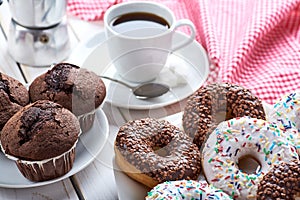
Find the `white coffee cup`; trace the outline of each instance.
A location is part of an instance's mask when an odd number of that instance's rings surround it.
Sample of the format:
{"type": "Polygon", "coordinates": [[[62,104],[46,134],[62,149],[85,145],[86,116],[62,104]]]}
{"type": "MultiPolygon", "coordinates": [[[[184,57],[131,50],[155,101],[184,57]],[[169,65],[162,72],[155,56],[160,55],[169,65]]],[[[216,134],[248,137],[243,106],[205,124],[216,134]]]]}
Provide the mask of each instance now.
{"type": "Polygon", "coordinates": [[[127,2],[115,5],[109,8],[104,15],[104,27],[107,39],[107,45],[109,54],[118,74],[126,80],[134,82],[145,82],[150,81],[156,78],[166,63],[169,53],[177,50],[191,43],[195,38],[195,28],[193,23],[187,19],[176,20],[172,11],[167,7],[159,3],[144,1],[136,1],[132,2],[127,2]],[[172,37],[176,29],[181,26],[188,26],[191,33],[183,42],[174,44],[172,41],[172,37]]]}

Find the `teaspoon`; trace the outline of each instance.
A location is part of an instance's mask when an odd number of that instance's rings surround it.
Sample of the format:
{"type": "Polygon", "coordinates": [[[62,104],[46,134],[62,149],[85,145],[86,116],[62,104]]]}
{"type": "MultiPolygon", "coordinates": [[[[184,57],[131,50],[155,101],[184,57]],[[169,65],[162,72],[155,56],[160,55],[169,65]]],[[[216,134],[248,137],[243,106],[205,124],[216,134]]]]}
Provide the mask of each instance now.
{"type": "Polygon", "coordinates": [[[159,83],[143,83],[139,85],[135,86],[132,86],[122,81],[105,76],[99,76],[102,78],[110,80],[123,85],[130,89],[137,98],[141,99],[145,99],[157,97],[162,95],[166,93],[170,90],[169,86],[159,83]]]}

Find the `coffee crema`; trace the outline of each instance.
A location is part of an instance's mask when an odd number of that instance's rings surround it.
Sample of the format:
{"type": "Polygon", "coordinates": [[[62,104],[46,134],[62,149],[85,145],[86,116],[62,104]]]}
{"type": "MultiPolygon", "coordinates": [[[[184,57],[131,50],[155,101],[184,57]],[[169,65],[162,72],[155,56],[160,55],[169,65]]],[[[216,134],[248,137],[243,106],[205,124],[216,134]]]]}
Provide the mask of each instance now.
{"type": "Polygon", "coordinates": [[[170,26],[166,19],[152,13],[140,12],[132,12],[134,13],[129,13],[122,15],[119,16],[115,18],[111,21],[110,25],[114,31],[121,33],[125,33],[129,31],[132,31],[145,28],[151,28],[156,29],[154,28],[161,29],[166,29],[170,28],[170,26]]]}

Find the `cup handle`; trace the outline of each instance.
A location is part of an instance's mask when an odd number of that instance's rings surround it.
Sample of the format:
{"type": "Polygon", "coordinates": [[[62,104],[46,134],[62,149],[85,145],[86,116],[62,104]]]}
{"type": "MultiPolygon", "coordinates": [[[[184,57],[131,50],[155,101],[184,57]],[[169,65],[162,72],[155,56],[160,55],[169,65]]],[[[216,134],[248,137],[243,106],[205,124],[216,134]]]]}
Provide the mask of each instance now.
{"type": "Polygon", "coordinates": [[[195,26],[190,20],[186,19],[181,19],[177,21],[176,21],[175,25],[172,31],[174,31],[178,28],[182,26],[188,26],[191,32],[190,36],[184,41],[176,45],[172,48],[172,52],[176,51],[181,48],[189,44],[194,41],[196,33],[195,28],[195,26]]]}

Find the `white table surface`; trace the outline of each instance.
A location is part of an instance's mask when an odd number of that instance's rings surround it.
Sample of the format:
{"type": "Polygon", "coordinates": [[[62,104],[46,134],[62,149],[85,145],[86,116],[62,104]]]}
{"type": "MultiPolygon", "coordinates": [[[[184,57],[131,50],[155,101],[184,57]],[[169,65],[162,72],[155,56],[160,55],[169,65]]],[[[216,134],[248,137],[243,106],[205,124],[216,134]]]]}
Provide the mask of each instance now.
{"type": "MultiPolygon", "coordinates": [[[[132,119],[136,119],[144,117],[153,117],[158,118],[167,117],[179,112],[186,100],[162,108],[151,110],[131,110],[115,107],[105,102],[103,105],[103,109],[109,121],[109,138],[103,150],[91,164],[81,171],[67,179],[49,185],[23,189],[16,189],[0,188],[0,199],[6,200],[27,199],[45,199],[49,200],[56,199],[60,200],[65,199],[85,199],[90,200],[102,199],[106,200],[113,199],[118,199],[118,189],[116,186],[112,164],[113,150],[113,143],[119,127],[125,122],[132,119]]],[[[3,31],[0,31],[0,71],[13,77],[24,83],[29,83],[36,77],[50,68],[44,67],[32,67],[16,63],[10,56],[7,51],[7,43],[6,36],[11,18],[6,0],[0,7],[0,24],[3,31]]],[[[101,21],[93,22],[88,22],[80,20],[72,16],[67,16],[69,28],[69,36],[73,50],[83,40],[103,30],[103,24],[101,21]]]]}

